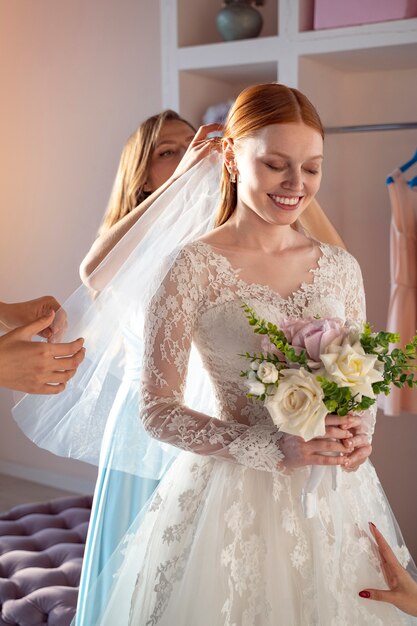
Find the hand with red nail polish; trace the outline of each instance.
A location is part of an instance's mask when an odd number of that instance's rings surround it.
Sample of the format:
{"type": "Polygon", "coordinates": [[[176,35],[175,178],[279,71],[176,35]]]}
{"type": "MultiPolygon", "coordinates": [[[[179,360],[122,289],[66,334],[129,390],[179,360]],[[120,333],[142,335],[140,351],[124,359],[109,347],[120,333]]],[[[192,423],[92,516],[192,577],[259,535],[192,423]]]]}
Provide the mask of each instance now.
{"type": "Polygon", "coordinates": [[[370,523],[370,528],[377,544],[380,557],[381,565],[389,590],[382,590],[370,589],[359,591],[359,597],[391,603],[399,609],[413,616],[417,616],[417,583],[412,579],[410,575],[401,565],[389,545],[374,524],[370,523]]]}

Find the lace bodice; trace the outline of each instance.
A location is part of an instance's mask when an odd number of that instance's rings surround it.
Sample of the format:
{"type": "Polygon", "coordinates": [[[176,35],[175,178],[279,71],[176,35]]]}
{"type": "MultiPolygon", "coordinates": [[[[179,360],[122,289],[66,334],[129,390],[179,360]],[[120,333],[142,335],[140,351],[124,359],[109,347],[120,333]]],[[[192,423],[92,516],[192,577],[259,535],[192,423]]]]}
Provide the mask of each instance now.
{"type": "Polygon", "coordinates": [[[196,241],[181,250],[159,290],[151,301],[145,325],[146,339],[143,382],[141,392],[141,412],[145,428],[154,437],[194,453],[214,456],[265,471],[276,471],[282,459],[279,442],[281,436],[261,402],[246,397],[247,390],[239,372],[248,367],[246,359],[238,355],[244,352],[260,352],[260,338],[249,326],[241,305],[246,303],[265,319],[277,323],[283,318],[298,318],[317,315],[365,321],[365,305],[362,278],[358,262],[343,249],[327,245],[320,245],[321,255],[317,268],[310,272],[312,280],[304,283],[286,299],[266,285],[246,282],[226,257],[218,253],[208,244],[196,241]],[[184,404],[184,391],[189,357],[192,343],[196,346],[212,381],[217,404],[217,416],[207,415],[191,409],[184,404]]]}

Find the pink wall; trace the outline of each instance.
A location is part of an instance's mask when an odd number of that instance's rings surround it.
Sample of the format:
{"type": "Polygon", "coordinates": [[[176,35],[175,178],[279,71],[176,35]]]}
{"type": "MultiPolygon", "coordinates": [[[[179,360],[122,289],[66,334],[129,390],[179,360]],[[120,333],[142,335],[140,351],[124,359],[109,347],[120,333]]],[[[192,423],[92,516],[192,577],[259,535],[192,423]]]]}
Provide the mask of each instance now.
{"type": "MultiPolygon", "coordinates": [[[[2,193],[0,243],[0,298],[6,301],[26,299],[49,293],[62,300],[79,285],[78,266],[93,239],[105,208],[123,143],[140,121],[161,108],[159,3],[133,0],[59,0],[12,0],[0,0],[0,68],[2,96],[0,100],[0,188],[2,193]]],[[[11,392],[2,390],[0,394],[1,433],[0,444],[0,472],[3,464],[16,464],[28,468],[28,474],[45,471],[51,478],[63,473],[69,478],[89,479],[95,474],[89,466],[56,457],[39,449],[25,438],[9,415],[13,400],[11,392]]]]}

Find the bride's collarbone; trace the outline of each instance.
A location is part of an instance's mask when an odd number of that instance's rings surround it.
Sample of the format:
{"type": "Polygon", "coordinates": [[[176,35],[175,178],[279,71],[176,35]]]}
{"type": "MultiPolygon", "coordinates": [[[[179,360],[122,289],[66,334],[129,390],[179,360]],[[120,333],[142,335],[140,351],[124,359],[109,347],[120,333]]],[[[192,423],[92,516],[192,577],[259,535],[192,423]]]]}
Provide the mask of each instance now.
{"type": "Polygon", "coordinates": [[[290,297],[305,285],[314,282],[315,271],[319,268],[323,252],[320,246],[300,246],[279,251],[269,251],[239,247],[233,245],[208,241],[202,241],[203,244],[208,245],[212,254],[223,259],[238,278],[249,284],[262,285],[270,289],[284,298],[290,297]]]}

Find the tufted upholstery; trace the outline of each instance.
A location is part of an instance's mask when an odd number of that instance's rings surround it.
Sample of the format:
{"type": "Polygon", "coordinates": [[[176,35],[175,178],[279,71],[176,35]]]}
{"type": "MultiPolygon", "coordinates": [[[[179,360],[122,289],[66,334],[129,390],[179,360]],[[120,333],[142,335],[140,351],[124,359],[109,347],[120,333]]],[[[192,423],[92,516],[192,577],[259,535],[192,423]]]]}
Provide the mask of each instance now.
{"type": "Polygon", "coordinates": [[[45,503],[23,505],[15,507],[6,513],[0,514],[0,626],[69,626],[75,612],[82,561],[92,501],[90,496],[62,498],[45,503]]]}

